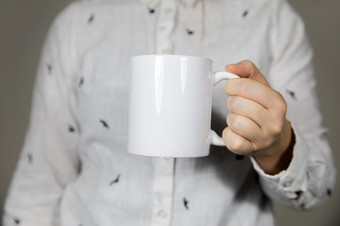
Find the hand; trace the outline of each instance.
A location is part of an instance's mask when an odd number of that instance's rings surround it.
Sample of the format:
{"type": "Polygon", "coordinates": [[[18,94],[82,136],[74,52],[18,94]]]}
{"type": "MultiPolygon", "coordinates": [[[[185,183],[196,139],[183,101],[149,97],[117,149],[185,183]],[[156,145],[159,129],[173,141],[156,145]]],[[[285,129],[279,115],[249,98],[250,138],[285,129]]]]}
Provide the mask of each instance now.
{"type": "Polygon", "coordinates": [[[243,155],[252,154],[264,171],[268,173],[275,174],[288,167],[292,154],[288,148],[292,138],[292,130],[290,124],[286,119],[286,115],[287,105],[282,95],[278,92],[271,88],[266,79],[253,63],[249,61],[243,61],[236,64],[226,66],[227,71],[238,75],[242,78],[229,80],[226,84],[225,91],[229,96],[227,103],[227,107],[229,111],[227,118],[227,126],[223,132],[223,140],[229,150],[235,153],[243,155]]]}

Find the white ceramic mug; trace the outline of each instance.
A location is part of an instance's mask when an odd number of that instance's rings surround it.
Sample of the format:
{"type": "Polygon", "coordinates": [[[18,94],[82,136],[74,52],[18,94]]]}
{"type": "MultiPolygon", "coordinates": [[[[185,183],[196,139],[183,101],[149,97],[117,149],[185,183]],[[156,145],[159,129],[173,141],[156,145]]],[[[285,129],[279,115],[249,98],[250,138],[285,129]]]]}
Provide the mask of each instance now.
{"type": "Polygon", "coordinates": [[[207,156],[209,153],[210,145],[224,145],[222,138],[217,135],[210,127],[211,121],[212,99],[212,87],[220,81],[239,77],[226,71],[217,72],[212,72],[212,60],[205,58],[192,56],[174,55],[143,55],[133,57],[131,64],[129,114],[128,152],[134,154],[146,156],[167,157],[194,157],[207,156]]]}

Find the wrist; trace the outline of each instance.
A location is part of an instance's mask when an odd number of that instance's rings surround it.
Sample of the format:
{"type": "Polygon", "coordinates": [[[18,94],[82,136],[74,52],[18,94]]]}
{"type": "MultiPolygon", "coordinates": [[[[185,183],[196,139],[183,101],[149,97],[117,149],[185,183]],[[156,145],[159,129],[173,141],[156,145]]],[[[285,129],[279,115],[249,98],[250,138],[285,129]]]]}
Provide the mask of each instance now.
{"type": "Polygon", "coordinates": [[[253,156],[259,165],[265,173],[273,175],[287,169],[290,163],[293,156],[293,149],[295,142],[295,136],[289,121],[286,121],[285,125],[282,132],[276,142],[271,146],[265,150],[260,151],[253,154],[253,156]]]}

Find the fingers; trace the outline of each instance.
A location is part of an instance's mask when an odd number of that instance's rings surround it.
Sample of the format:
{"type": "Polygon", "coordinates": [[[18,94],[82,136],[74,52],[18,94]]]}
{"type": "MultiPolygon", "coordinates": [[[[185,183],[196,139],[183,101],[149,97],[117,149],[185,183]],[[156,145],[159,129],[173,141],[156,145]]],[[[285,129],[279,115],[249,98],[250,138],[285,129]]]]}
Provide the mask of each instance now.
{"type": "MultiPolygon", "coordinates": [[[[263,136],[270,135],[276,136],[279,132],[280,133],[285,122],[286,105],[284,101],[282,104],[282,107],[269,110],[265,108],[261,105],[251,100],[238,96],[230,96],[227,101],[227,107],[230,113],[242,116],[251,120],[260,128],[263,136]]],[[[245,138],[250,139],[253,143],[257,144],[259,140],[254,140],[249,136],[245,138]]],[[[229,118],[228,125],[232,123],[229,118]]],[[[282,100],[277,100],[278,104],[282,100]]],[[[261,146],[260,144],[255,146],[261,146]]]]}
{"type": "Polygon", "coordinates": [[[268,81],[266,79],[253,62],[252,62],[248,60],[244,60],[236,64],[232,64],[228,65],[225,67],[226,71],[236,74],[243,78],[249,78],[253,80],[257,81],[265,85],[269,85],[268,81]]]}
{"type": "Polygon", "coordinates": [[[255,64],[248,60],[244,60],[236,64],[227,65],[226,70],[232,73],[239,75],[242,79],[235,79],[229,80],[226,84],[225,88],[225,92],[230,96],[241,96],[248,99],[252,100],[262,105],[267,108],[272,108],[275,104],[278,97],[280,97],[280,94],[272,89],[266,79],[263,75],[258,69],[255,64]]]}
{"type": "Polygon", "coordinates": [[[241,115],[247,117],[255,122],[259,127],[263,127],[266,123],[265,119],[269,118],[268,114],[269,114],[265,107],[264,107],[256,102],[246,98],[238,96],[230,96],[227,100],[227,107],[230,113],[235,113],[233,114],[241,115]]]}
{"type": "Polygon", "coordinates": [[[286,121],[286,115],[287,105],[282,95],[270,87],[266,79],[253,63],[249,61],[242,61],[236,64],[226,66],[226,70],[232,73],[239,75],[241,78],[229,80],[226,84],[225,91],[229,96],[227,103],[227,107],[230,112],[226,119],[228,126],[223,133],[223,139],[229,150],[239,154],[249,154],[255,151],[266,150],[274,144],[282,132],[282,128],[286,121]]]}
{"type": "Polygon", "coordinates": [[[268,109],[268,108],[272,108],[276,106],[277,100],[279,98],[281,98],[281,95],[270,87],[259,82],[254,80],[243,78],[239,78],[241,79],[233,79],[228,81],[225,86],[225,92],[230,96],[240,96],[250,100],[254,101],[268,109]]]}
{"type": "Polygon", "coordinates": [[[235,153],[243,155],[251,154],[253,152],[254,148],[251,142],[243,137],[234,132],[228,127],[224,129],[223,133],[222,138],[225,144],[229,150],[235,153]]]}
{"type": "Polygon", "coordinates": [[[226,120],[229,128],[235,133],[243,137],[248,140],[252,143],[256,143],[260,140],[261,140],[262,135],[262,131],[260,127],[252,120],[244,116],[231,113],[229,113],[226,120]]]}

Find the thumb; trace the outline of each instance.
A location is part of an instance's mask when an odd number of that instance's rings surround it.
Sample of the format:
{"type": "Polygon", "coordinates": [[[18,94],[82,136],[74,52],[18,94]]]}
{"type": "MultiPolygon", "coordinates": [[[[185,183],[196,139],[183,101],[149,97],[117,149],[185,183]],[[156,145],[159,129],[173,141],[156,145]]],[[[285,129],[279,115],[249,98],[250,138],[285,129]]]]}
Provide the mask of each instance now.
{"type": "Polygon", "coordinates": [[[265,77],[263,75],[259,70],[254,63],[248,60],[245,60],[235,64],[230,64],[225,67],[225,70],[232,73],[239,75],[242,78],[248,78],[262,83],[268,86],[269,86],[269,84],[265,77]]]}

